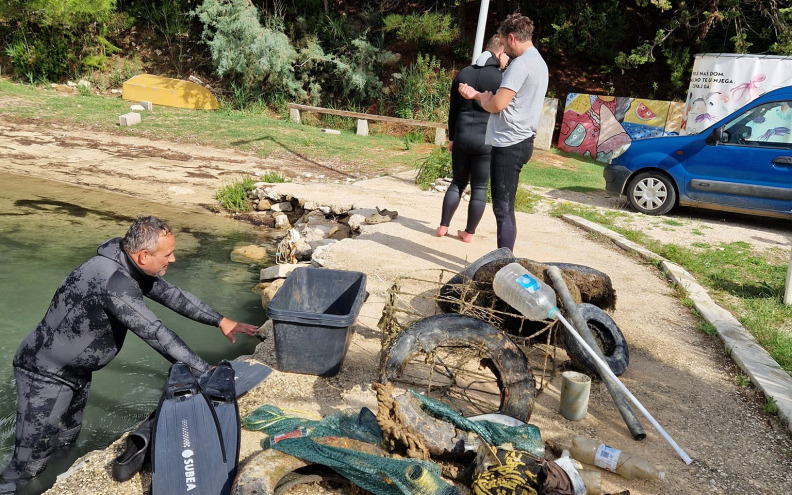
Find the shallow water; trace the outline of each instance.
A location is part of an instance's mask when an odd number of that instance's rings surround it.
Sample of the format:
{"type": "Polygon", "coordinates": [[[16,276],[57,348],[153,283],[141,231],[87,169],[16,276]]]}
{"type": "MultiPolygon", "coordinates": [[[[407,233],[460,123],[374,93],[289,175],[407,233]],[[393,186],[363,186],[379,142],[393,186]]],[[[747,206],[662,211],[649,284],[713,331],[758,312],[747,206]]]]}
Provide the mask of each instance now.
{"type": "MultiPolygon", "coordinates": [[[[0,346],[0,459],[3,468],[10,458],[14,440],[16,393],[11,362],[18,343],[42,318],[57,287],[70,271],[95,254],[97,246],[110,237],[121,237],[136,216],[155,215],[169,222],[176,236],[176,263],[170,265],[166,277],[168,281],[196,295],[230,319],[261,325],[266,317],[258,295],[250,290],[258,282],[259,266],[230,262],[229,254],[235,246],[252,242],[272,244],[266,235],[246,225],[213,215],[150,203],[125,196],[48,181],[0,173],[0,314],[3,324],[0,346]]],[[[56,475],[68,469],[75,459],[91,450],[104,448],[143,419],[156,407],[169,366],[165,359],[130,332],[121,352],[108,366],[95,374],[81,433],[76,446],[53,459],[45,472],[24,492],[37,493],[52,485],[56,475]]],[[[254,338],[239,335],[236,346],[224,338],[219,330],[188,320],[147,299],[150,308],[193,349],[210,363],[251,353],[257,342],[254,338]]]]}

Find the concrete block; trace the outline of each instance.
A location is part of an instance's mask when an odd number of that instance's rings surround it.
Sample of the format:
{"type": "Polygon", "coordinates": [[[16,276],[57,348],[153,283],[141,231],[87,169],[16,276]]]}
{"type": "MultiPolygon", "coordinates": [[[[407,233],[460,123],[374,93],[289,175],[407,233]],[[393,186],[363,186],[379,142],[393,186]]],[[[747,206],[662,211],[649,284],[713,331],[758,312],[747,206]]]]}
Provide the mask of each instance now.
{"type": "Polygon", "coordinates": [[[360,136],[368,136],[369,132],[368,121],[364,119],[358,119],[357,122],[357,129],[356,134],[360,136]]]}
{"type": "Polygon", "coordinates": [[[435,144],[438,146],[443,146],[447,143],[446,136],[446,130],[439,127],[435,129],[435,144]]]}
{"type": "Polygon", "coordinates": [[[542,112],[538,126],[536,136],[534,142],[534,147],[541,150],[548,150],[551,146],[558,108],[558,99],[550,98],[545,98],[542,112]]]}
{"type": "Polygon", "coordinates": [[[301,121],[300,110],[294,108],[290,108],[290,119],[294,122],[299,124],[301,121]]]}
{"type": "Polygon", "coordinates": [[[131,112],[119,116],[119,125],[123,127],[124,126],[130,126],[135,125],[141,123],[141,117],[139,113],[131,112]]]}
{"type": "Polygon", "coordinates": [[[260,270],[260,281],[268,281],[287,277],[295,269],[302,266],[304,267],[309,265],[305,263],[299,263],[295,264],[277,264],[260,270]]]}
{"type": "Polygon", "coordinates": [[[340,135],[341,133],[341,131],[332,129],[322,128],[321,131],[328,134],[335,134],[340,135]]]}
{"type": "Polygon", "coordinates": [[[153,110],[153,103],[149,101],[140,101],[139,104],[141,106],[146,110],[149,111],[153,110]]]}

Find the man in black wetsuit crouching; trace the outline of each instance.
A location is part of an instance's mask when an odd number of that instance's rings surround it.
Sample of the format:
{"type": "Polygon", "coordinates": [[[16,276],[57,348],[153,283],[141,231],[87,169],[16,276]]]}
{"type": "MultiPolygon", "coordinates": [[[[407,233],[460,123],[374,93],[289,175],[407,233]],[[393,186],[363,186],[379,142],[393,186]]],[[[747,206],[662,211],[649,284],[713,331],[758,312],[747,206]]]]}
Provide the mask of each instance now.
{"type": "Polygon", "coordinates": [[[183,361],[199,374],[207,371],[211,366],[191,350],[178,335],[166,327],[144,303],[145,296],[194,321],[218,327],[232,343],[236,332],[253,335],[259,330],[253,325],[236,322],[224,317],[199,299],[162,279],[169,264],[175,261],[175,239],[169,225],[154,217],[143,217],[135,220],[123,239],[110,239],[98,247],[97,254],[72,272],[57,290],[43,319],[23,340],[17,350],[13,362],[18,395],[15,448],[11,461],[1,475],[9,481],[33,477],[44,469],[54,450],[73,443],[78,436],[90,388],[92,373],[108,364],[120,350],[129,329],[171,362],[183,361]]]}

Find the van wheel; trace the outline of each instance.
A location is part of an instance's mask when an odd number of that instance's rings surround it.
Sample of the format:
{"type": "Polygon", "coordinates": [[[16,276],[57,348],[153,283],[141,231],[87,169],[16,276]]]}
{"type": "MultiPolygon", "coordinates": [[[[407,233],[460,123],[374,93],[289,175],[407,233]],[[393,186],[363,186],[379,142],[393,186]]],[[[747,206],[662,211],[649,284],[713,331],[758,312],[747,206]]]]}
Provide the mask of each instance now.
{"type": "Polygon", "coordinates": [[[651,215],[663,215],[667,213],[675,206],[676,200],[676,192],[673,184],[670,178],[663,173],[650,171],[637,174],[630,182],[627,191],[627,195],[631,206],[639,212],[651,215]]]}

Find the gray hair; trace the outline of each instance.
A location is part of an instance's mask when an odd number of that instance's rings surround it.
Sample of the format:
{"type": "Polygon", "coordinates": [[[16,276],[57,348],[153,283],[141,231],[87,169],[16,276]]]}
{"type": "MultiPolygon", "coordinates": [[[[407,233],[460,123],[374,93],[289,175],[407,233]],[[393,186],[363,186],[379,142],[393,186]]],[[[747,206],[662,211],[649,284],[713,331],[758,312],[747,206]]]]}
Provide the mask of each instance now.
{"type": "Polygon", "coordinates": [[[152,252],[156,250],[160,236],[172,234],[172,230],[167,223],[153,216],[138,217],[132,224],[122,240],[121,244],[122,248],[127,254],[131,254],[139,252],[143,250],[147,250],[152,252]]]}

